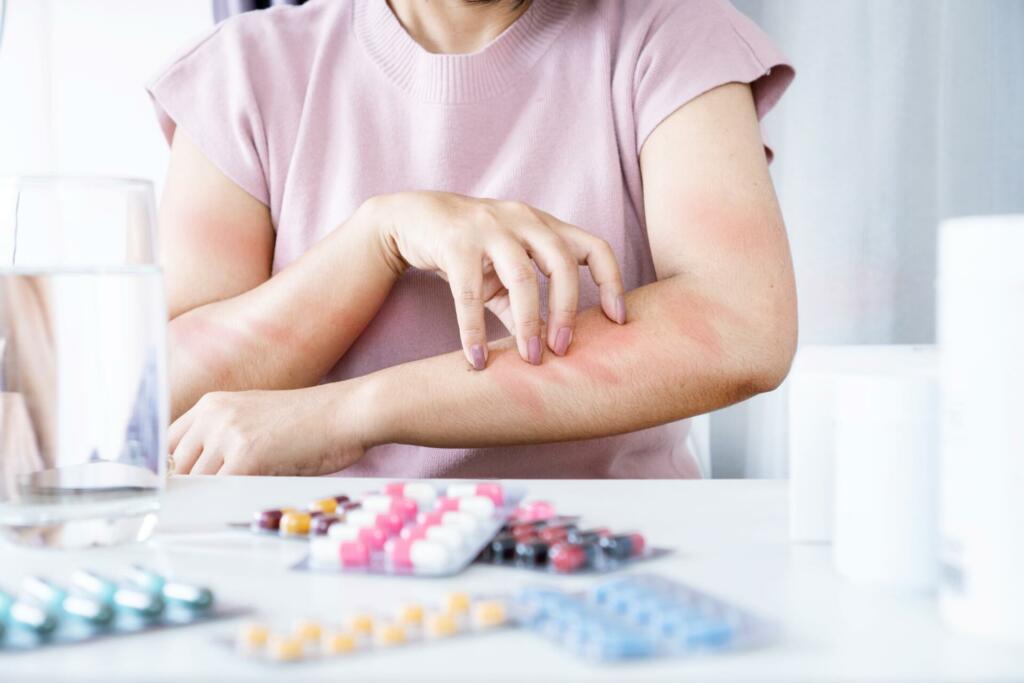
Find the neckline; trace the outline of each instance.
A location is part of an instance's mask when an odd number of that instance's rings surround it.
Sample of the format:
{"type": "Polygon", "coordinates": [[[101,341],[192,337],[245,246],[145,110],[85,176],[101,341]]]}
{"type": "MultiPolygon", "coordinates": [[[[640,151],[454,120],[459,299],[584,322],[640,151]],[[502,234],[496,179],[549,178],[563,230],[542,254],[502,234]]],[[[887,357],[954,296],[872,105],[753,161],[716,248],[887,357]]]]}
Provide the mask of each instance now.
{"type": "Polygon", "coordinates": [[[502,93],[527,72],[547,50],[567,23],[576,6],[576,0],[533,0],[525,12],[503,32],[478,52],[467,54],[439,54],[428,52],[407,33],[385,0],[354,0],[353,28],[368,55],[394,84],[414,97],[429,102],[456,104],[484,100],[502,93]]]}

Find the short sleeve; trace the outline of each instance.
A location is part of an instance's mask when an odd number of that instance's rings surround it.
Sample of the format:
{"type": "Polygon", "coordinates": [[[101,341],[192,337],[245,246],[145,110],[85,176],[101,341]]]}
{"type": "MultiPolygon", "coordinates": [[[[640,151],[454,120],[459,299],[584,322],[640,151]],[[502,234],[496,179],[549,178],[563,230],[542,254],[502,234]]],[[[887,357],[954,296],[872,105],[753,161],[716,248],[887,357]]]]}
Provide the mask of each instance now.
{"type": "Polygon", "coordinates": [[[267,166],[267,139],[253,85],[251,64],[247,63],[247,55],[253,55],[252,37],[242,24],[244,16],[221,23],[210,33],[175,59],[147,84],[147,90],[155,106],[159,123],[169,145],[177,127],[183,129],[214,165],[245,191],[264,204],[270,206],[267,166]]]}
{"type": "Polygon", "coordinates": [[[634,100],[638,153],[650,134],[663,120],[692,99],[721,85],[732,82],[751,84],[758,118],[763,118],[779,100],[794,78],[794,71],[785,58],[761,29],[726,0],[698,0],[691,2],[667,2],[656,6],[656,14],[646,22],[649,28],[638,55],[634,85],[634,100]]]}

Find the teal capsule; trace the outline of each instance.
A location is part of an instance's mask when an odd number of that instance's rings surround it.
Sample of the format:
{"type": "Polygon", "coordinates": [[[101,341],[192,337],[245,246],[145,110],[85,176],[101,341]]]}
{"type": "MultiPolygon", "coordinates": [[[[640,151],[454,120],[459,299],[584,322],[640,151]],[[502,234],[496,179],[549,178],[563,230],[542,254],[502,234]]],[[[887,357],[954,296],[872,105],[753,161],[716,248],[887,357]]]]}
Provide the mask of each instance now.
{"type": "Polygon", "coordinates": [[[9,619],[11,624],[34,632],[39,635],[46,635],[53,632],[57,626],[57,619],[42,606],[28,601],[18,600],[9,609],[9,619]]]}
{"type": "Polygon", "coordinates": [[[113,620],[115,613],[109,604],[95,599],[72,594],[66,597],[63,601],[61,607],[64,613],[68,615],[95,625],[107,625],[113,620]]]}
{"type": "Polygon", "coordinates": [[[81,589],[95,598],[103,602],[108,603],[112,602],[115,594],[118,588],[115,583],[94,572],[84,570],[80,570],[73,575],[72,582],[75,586],[81,589]]]}
{"type": "Polygon", "coordinates": [[[54,612],[60,610],[64,601],[67,596],[67,591],[47,580],[42,578],[33,576],[25,579],[22,584],[22,589],[24,593],[32,598],[49,611],[54,612]]]}
{"type": "Polygon", "coordinates": [[[133,565],[127,570],[126,577],[129,582],[152,593],[161,593],[166,582],[165,578],[161,574],[137,565],[133,565]]]}
{"type": "Polygon", "coordinates": [[[214,599],[213,593],[209,588],[176,582],[167,582],[163,587],[162,594],[165,600],[181,605],[194,610],[205,610],[212,606],[214,599]]]}
{"type": "Polygon", "coordinates": [[[164,610],[164,602],[160,596],[133,586],[121,586],[114,592],[113,601],[116,608],[146,618],[152,618],[157,616],[164,610]]]}
{"type": "Polygon", "coordinates": [[[14,602],[14,598],[10,595],[0,590],[0,626],[8,621],[10,609],[14,602]]]}

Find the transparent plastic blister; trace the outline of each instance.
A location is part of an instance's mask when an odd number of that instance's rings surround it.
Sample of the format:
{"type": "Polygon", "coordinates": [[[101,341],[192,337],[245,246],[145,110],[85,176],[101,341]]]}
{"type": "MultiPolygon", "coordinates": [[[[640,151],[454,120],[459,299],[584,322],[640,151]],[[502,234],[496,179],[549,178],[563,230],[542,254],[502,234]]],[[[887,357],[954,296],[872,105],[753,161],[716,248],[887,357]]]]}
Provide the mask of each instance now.
{"type": "Polygon", "coordinates": [[[245,610],[219,605],[208,588],[167,578],[155,572],[139,567],[130,567],[116,581],[87,570],[76,571],[66,584],[35,576],[26,578],[16,595],[0,591],[0,653],[30,651],[51,646],[73,644],[207,622],[241,615],[245,610]]]}
{"type": "Polygon", "coordinates": [[[582,593],[541,586],[523,588],[511,603],[518,623],[578,655],[598,661],[613,661],[734,651],[763,645],[774,637],[777,627],[734,605],[701,591],[663,577],[652,575],[633,575],[606,580],[582,593]]]}
{"type": "Polygon", "coordinates": [[[651,547],[639,532],[615,532],[606,528],[595,528],[584,525],[579,517],[556,515],[552,506],[544,501],[521,507],[484,549],[477,560],[482,563],[560,574],[601,574],[624,568],[637,562],[658,558],[670,553],[668,549],[651,547]]]}
{"type": "Polygon", "coordinates": [[[408,601],[397,604],[391,611],[373,610],[355,611],[335,620],[302,619],[249,621],[239,627],[233,640],[224,639],[241,655],[259,661],[277,664],[344,658],[410,646],[422,645],[499,631],[511,625],[507,598],[457,592],[446,595],[438,602],[408,601]]]}
{"type": "Polygon", "coordinates": [[[461,482],[443,486],[424,481],[388,483],[381,491],[360,496],[351,503],[358,505],[328,527],[324,533],[310,537],[308,556],[295,565],[295,569],[327,572],[347,572],[423,576],[448,576],[463,571],[494,537],[515,510],[523,495],[521,490],[492,482],[461,482]]]}
{"type": "Polygon", "coordinates": [[[343,519],[347,512],[360,507],[359,503],[351,500],[348,495],[339,494],[310,500],[304,507],[287,507],[263,509],[254,512],[250,522],[228,524],[233,528],[246,530],[258,536],[279,538],[305,542],[312,537],[326,533],[329,526],[343,519]]]}

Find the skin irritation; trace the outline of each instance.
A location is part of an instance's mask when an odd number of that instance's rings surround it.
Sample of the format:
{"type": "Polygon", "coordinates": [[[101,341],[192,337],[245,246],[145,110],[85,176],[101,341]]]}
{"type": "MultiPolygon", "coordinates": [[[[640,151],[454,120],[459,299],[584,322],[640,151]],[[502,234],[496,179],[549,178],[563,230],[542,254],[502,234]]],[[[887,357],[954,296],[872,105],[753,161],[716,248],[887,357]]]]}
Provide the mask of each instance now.
{"type": "Polygon", "coordinates": [[[783,237],[781,244],[785,244],[785,231],[781,216],[777,216],[776,220],[766,219],[762,207],[750,208],[747,201],[742,205],[734,205],[720,200],[710,200],[701,196],[691,196],[680,199],[680,211],[689,222],[707,227],[710,240],[707,245],[720,250],[734,253],[747,254],[779,249],[780,233],[783,237]]]}
{"type": "Polygon", "coordinates": [[[265,344],[277,349],[287,349],[295,353],[311,353],[318,348],[293,328],[263,319],[250,319],[244,329],[221,323],[202,313],[187,314],[174,320],[170,326],[171,341],[175,348],[184,348],[188,350],[188,358],[214,373],[225,372],[230,360],[237,357],[246,350],[258,350],[261,345],[265,344]]]}
{"type": "Polygon", "coordinates": [[[657,310],[647,310],[641,318],[621,326],[602,320],[580,326],[576,340],[564,358],[548,354],[540,366],[524,365],[512,348],[492,348],[489,364],[483,376],[495,382],[508,398],[535,416],[545,414],[544,387],[549,384],[570,385],[579,374],[595,385],[613,389],[626,387],[631,375],[628,358],[637,355],[637,346],[646,342],[643,352],[648,362],[679,371],[685,366],[695,373],[701,368],[715,367],[727,360],[728,350],[726,342],[716,323],[739,329],[746,325],[745,318],[730,306],[698,292],[668,285],[663,297],[646,299],[645,304],[654,305],[657,310]],[[649,341],[664,335],[645,333],[644,318],[656,319],[670,323],[669,337],[692,342],[684,345],[676,343],[660,344],[649,341]]]}

